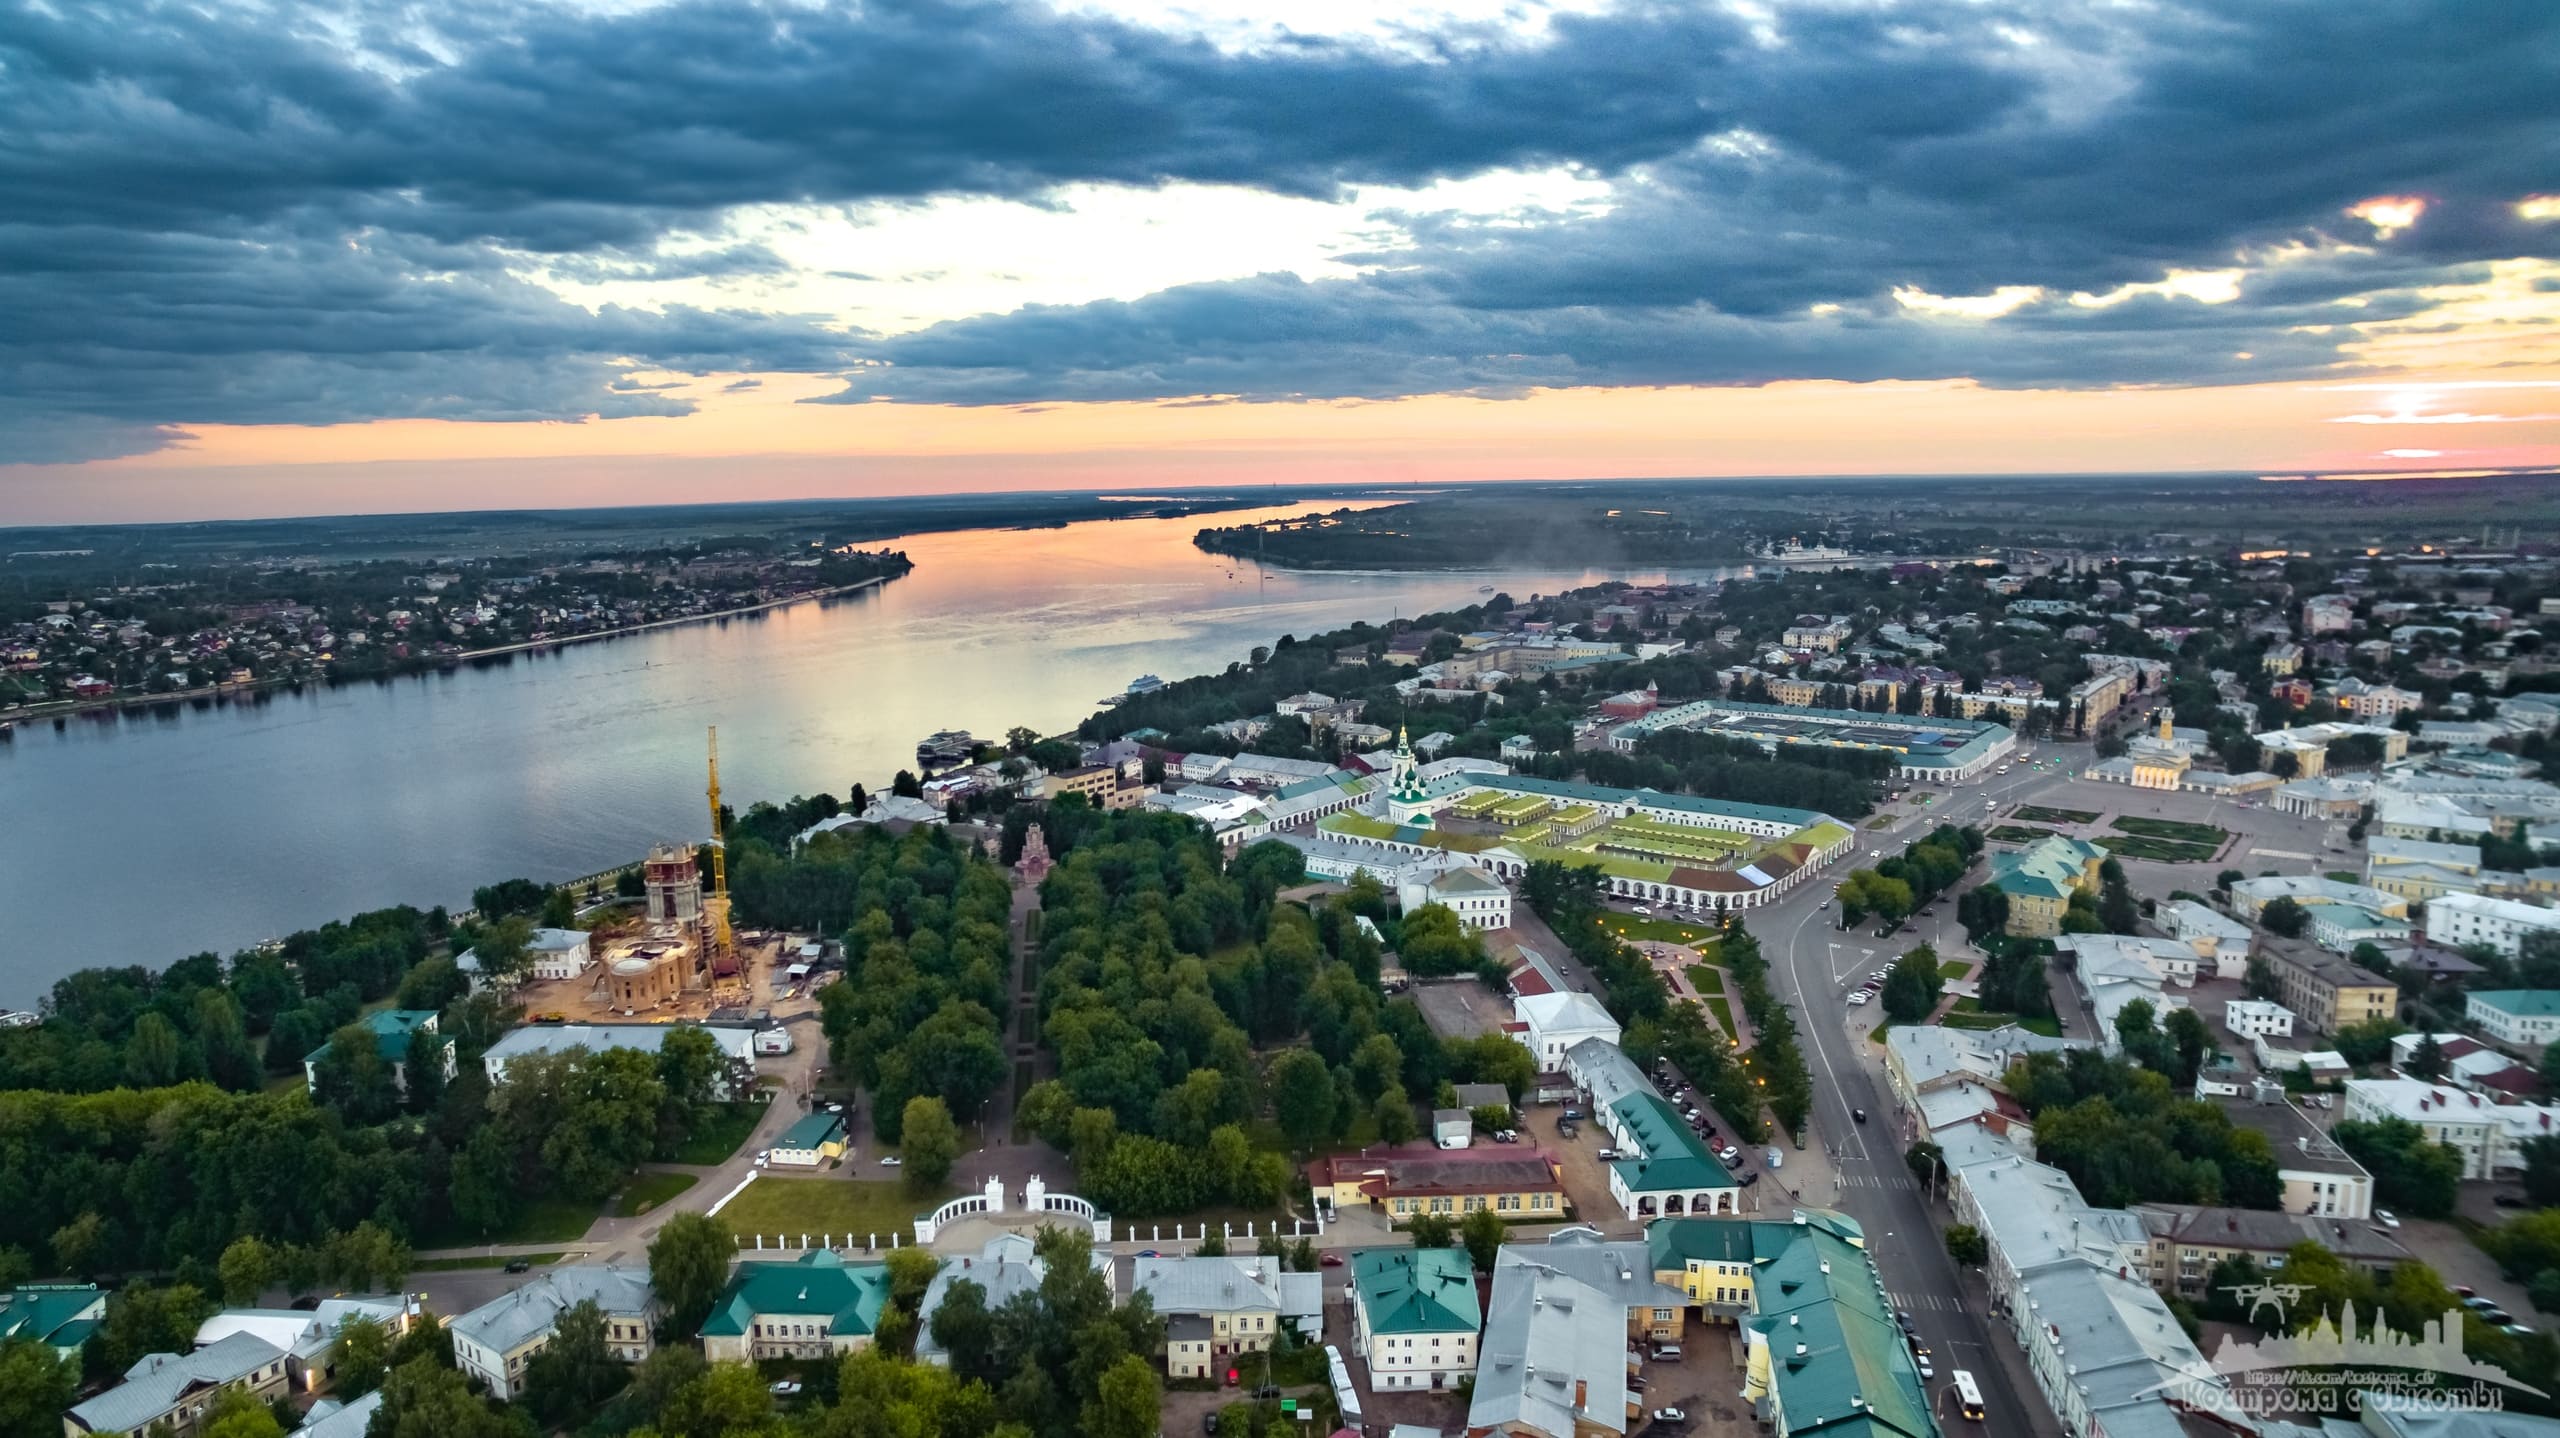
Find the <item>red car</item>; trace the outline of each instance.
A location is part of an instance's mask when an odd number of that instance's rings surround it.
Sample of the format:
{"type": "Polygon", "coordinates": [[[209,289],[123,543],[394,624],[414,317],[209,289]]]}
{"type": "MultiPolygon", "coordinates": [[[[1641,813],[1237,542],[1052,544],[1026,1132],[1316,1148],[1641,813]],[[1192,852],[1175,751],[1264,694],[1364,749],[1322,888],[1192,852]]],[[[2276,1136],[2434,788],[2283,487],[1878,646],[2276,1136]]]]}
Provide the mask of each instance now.
{"type": "Polygon", "coordinates": [[[1327,1251],[1320,1257],[1320,1267],[1336,1267],[1344,1265],[1345,1260],[1339,1252],[1327,1251]]]}

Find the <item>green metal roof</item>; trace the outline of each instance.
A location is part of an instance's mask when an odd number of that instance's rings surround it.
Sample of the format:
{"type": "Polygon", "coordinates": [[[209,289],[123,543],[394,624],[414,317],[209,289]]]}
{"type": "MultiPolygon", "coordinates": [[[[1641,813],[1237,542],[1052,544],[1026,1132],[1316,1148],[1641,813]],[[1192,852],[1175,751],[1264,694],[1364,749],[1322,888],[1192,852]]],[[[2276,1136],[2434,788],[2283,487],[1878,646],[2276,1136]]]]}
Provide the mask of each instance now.
{"type": "Polygon", "coordinates": [[[816,1316],[825,1322],[830,1336],[871,1334],[888,1295],[889,1281],[885,1265],[877,1263],[849,1264],[835,1252],[817,1251],[791,1262],[743,1262],[719,1297],[702,1331],[705,1336],[745,1337],[754,1323],[767,1316],[816,1316]]]}
{"type": "Polygon", "coordinates": [[[1743,1321],[1769,1343],[1772,1378],[1791,1436],[1814,1432],[1935,1438],[1937,1432],[1910,1350],[1884,1296],[1869,1255],[1828,1228],[1808,1224],[1797,1230],[1797,1239],[1772,1256],[1753,1278],[1754,1316],[1743,1321]]]}
{"type": "Polygon", "coordinates": [[[2511,990],[2471,991],[2468,998],[2514,1016],[2523,1017],[2546,1017],[2560,1014],[2560,990],[2511,990]]]}
{"type": "Polygon", "coordinates": [[[93,1285],[24,1285],[8,1295],[0,1295],[0,1340],[24,1338],[64,1349],[78,1346],[98,1324],[96,1319],[79,1317],[86,1309],[102,1303],[102,1290],[93,1285]]]}
{"type": "Polygon", "coordinates": [[[843,1117],[821,1110],[809,1114],[786,1129],[776,1140],[772,1147],[813,1150],[840,1137],[844,1126],[843,1117]]]}
{"type": "MultiPolygon", "coordinates": [[[[405,1061],[413,1032],[438,1018],[437,1011],[389,1009],[363,1015],[356,1022],[374,1034],[379,1054],[386,1062],[399,1063],[405,1061]]],[[[329,1051],[329,1044],[325,1043],[305,1057],[314,1063],[329,1051]]]]}
{"type": "Polygon", "coordinates": [[[2066,836],[2051,835],[2017,852],[1993,855],[1988,880],[2007,894],[2065,900],[2075,887],[2090,859],[2103,861],[2108,853],[2102,846],[2066,836]]]}
{"type": "Polygon", "coordinates": [[[1619,1100],[1610,1110],[1639,1153],[1635,1158],[1614,1161],[1612,1165],[1631,1193],[1708,1188],[1736,1187],[1734,1175],[1706,1148],[1667,1101],[1650,1092],[1637,1092],[1619,1100]]]}
{"type": "Polygon", "coordinates": [[[1474,1332],[1481,1326],[1481,1316],[1475,1278],[1468,1254],[1462,1249],[1377,1248],[1354,1253],[1352,1279],[1373,1332],[1383,1334],[1474,1332]]]}

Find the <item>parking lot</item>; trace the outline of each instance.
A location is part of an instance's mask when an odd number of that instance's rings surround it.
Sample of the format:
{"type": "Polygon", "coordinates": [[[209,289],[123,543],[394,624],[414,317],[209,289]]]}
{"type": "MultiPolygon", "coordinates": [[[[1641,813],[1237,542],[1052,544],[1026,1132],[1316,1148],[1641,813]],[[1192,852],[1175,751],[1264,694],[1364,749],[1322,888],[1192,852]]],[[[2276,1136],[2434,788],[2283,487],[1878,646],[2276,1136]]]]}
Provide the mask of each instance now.
{"type": "Polygon", "coordinates": [[[1411,992],[1432,1032],[1446,1039],[1464,1039],[1498,1031],[1514,1018],[1511,1003],[1470,974],[1453,980],[1416,982],[1411,992]]]}

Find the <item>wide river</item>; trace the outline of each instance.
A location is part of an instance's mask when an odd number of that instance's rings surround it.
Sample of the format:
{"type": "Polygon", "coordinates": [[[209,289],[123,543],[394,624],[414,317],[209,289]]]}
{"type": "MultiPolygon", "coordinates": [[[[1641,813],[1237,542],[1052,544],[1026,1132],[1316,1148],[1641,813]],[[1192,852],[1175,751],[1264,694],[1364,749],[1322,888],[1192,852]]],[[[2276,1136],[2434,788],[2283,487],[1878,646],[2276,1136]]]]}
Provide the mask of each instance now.
{"type": "Polygon", "coordinates": [[[1610,577],[1659,578],[1662,572],[1315,573],[1263,569],[1195,549],[1198,528],[1290,512],[1277,508],[1186,519],[1097,521],[1048,530],[943,532],[887,542],[913,558],[915,571],[865,595],[583,644],[427,676],[21,725],[0,756],[0,1006],[29,1006],[74,968],[137,963],[155,967],[393,903],[465,905],[474,886],[515,875],[556,882],[633,859],[651,842],[705,835],[704,729],[719,726],[724,797],[735,806],[822,790],[882,789],[927,732],[952,727],[991,737],[1018,723],[1059,733],[1144,672],[1173,679],[1220,669],[1279,637],[1469,604],[1488,582],[1524,598],[1610,577]]]}

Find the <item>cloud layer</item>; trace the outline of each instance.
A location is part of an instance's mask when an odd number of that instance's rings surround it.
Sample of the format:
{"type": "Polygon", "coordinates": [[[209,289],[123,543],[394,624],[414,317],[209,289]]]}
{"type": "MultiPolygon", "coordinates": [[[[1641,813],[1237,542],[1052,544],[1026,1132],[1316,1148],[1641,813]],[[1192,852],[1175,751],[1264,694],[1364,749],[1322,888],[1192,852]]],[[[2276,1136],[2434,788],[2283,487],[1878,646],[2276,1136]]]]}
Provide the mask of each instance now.
{"type": "Polygon", "coordinates": [[[1101,399],[1372,398],[1549,387],[1969,376],[2000,385],[2188,384],[2337,372],[2363,326],[2408,319],[2495,260],[2554,257],[2560,222],[2520,215],[2518,200],[2556,187],[2560,9],[2445,0],[2377,8],[2293,0],[2243,5],[1783,5],[1774,14],[1641,2],[1515,32],[1466,26],[1377,41],[1283,35],[1243,48],[1121,20],[968,0],[872,0],[859,6],[690,0],[610,14],[481,0],[452,9],[34,5],[0,7],[0,461],[83,458],[151,448],[175,426],[425,417],[512,421],[681,412],[686,401],[626,379],[634,370],[842,373],[845,398],[1000,404],[1101,399]],[[1614,198],[1601,212],[1397,213],[1352,279],[1251,275],[1112,302],[1027,307],[890,336],[759,306],[573,304],[529,276],[641,283],[789,281],[789,263],[733,224],[746,211],[977,196],[1039,204],[1062,184],[1227,185],[1314,198],[1554,166],[1608,181],[1614,198]],[[2231,272],[2209,304],[2189,293],[2126,292],[2189,271],[2231,272]],[[2006,313],[1976,319],[1924,301],[2002,292],[2006,313]],[[2405,225],[2348,214],[2376,195],[2417,199],[2405,225]]]}

